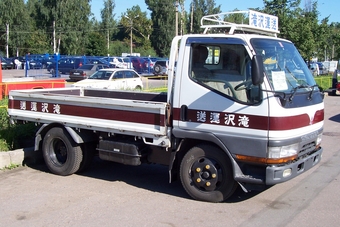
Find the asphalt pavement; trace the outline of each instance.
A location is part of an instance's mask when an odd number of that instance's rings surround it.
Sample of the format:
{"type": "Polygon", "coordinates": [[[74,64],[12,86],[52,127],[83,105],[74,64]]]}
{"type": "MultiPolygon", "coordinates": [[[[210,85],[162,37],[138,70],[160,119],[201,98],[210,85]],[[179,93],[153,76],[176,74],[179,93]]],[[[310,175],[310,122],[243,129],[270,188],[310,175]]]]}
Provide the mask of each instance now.
{"type": "MultiPolygon", "coordinates": [[[[52,75],[45,69],[33,69],[27,70],[27,72],[23,69],[13,69],[9,70],[2,70],[2,74],[3,82],[16,80],[29,79],[45,79],[52,78],[52,75]]],[[[68,75],[63,74],[59,77],[62,78],[68,79],[68,75]]]]}

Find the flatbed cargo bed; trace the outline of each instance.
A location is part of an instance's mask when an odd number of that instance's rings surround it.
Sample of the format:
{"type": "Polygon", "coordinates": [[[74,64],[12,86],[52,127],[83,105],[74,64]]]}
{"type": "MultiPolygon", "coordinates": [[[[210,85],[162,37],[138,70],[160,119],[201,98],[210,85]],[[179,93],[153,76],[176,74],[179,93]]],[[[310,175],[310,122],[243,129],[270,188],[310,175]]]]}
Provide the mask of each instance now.
{"type": "Polygon", "coordinates": [[[166,117],[167,106],[165,93],[152,93],[112,90],[108,90],[85,88],[62,88],[58,89],[24,90],[11,91],[9,98],[9,103],[8,112],[13,120],[29,121],[46,124],[56,123],[60,123],[67,127],[105,132],[112,134],[116,133],[135,136],[143,138],[144,142],[159,146],[165,147],[169,146],[169,140],[167,136],[166,117]]]}

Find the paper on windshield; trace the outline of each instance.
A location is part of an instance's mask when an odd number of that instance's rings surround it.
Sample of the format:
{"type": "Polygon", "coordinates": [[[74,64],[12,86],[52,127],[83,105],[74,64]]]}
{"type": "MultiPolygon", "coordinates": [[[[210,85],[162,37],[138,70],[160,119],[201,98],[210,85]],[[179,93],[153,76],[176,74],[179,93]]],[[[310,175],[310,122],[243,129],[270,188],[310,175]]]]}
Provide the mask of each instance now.
{"type": "Polygon", "coordinates": [[[283,71],[272,71],[272,79],[275,92],[276,91],[287,90],[288,88],[287,82],[286,81],[285,72],[283,71]]]}

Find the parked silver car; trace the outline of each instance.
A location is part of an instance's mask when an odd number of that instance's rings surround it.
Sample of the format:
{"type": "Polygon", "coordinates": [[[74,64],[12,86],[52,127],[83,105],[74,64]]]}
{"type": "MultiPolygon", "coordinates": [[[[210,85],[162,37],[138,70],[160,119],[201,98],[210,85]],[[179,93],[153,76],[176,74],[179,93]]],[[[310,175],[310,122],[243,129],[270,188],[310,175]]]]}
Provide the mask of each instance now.
{"type": "Polygon", "coordinates": [[[153,72],[154,75],[167,75],[168,73],[168,69],[169,61],[167,60],[157,60],[154,65],[153,72]]]}

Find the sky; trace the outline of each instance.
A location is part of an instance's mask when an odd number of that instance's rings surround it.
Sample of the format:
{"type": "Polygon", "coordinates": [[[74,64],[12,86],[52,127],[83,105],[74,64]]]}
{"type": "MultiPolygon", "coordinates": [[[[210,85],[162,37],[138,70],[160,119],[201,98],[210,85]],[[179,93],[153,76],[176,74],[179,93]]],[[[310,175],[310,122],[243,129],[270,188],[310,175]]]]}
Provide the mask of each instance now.
{"type": "MultiPolygon", "coordinates": [[[[221,11],[224,12],[232,11],[236,8],[240,10],[248,10],[248,8],[264,8],[263,0],[215,0],[216,6],[221,5],[221,11]]],[[[320,20],[330,15],[329,22],[340,22],[340,12],[339,14],[340,6],[340,0],[318,0],[318,10],[320,14],[318,19],[320,20]]],[[[126,12],[127,9],[130,9],[134,6],[139,5],[142,11],[150,14],[150,11],[148,10],[144,0],[115,0],[115,8],[114,13],[116,14],[115,18],[116,20],[120,19],[121,15],[126,12]]],[[[100,19],[100,12],[104,7],[104,0],[91,0],[91,11],[99,21],[100,19]]],[[[189,8],[191,0],[185,0],[185,10],[189,12],[189,8]]],[[[301,8],[305,8],[304,7],[306,0],[301,0],[301,8]]]]}

